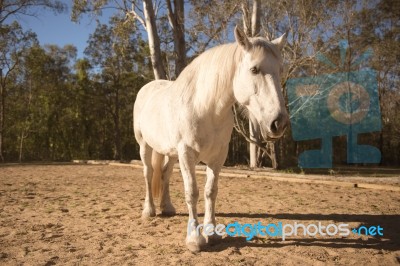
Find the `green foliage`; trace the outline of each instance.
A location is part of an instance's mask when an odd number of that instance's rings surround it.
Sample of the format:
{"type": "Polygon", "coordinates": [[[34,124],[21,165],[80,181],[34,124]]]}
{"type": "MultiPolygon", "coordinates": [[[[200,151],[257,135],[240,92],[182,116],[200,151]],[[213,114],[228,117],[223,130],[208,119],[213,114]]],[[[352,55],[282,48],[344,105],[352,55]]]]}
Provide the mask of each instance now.
{"type": "Polygon", "coordinates": [[[16,0],[6,1],[2,0],[0,3],[0,25],[4,23],[8,19],[22,15],[37,16],[38,10],[37,8],[36,12],[33,7],[47,8],[52,10],[56,13],[60,13],[66,11],[66,5],[63,1],[53,0],[16,0]]]}
{"type": "Polygon", "coordinates": [[[7,130],[5,137],[6,148],[5,152],[7,160],[49,160],[94,159],[106,159],[129,160],[138,157],[133,135],[132,120],[133,103],[137,92],[146,82],[142,75],[144,69],[150,69],[143,62],[143,42],[129,34],[123,36],[112,27],[100,25],[90,39],[86,53],[88,58],[76,60],[76,48],[70,45],[60,47],[53,45],[42,47],[36,43],[21,50],[20,62],[9,90],[6,112],[7,114],[5,123],[7,130]]]}

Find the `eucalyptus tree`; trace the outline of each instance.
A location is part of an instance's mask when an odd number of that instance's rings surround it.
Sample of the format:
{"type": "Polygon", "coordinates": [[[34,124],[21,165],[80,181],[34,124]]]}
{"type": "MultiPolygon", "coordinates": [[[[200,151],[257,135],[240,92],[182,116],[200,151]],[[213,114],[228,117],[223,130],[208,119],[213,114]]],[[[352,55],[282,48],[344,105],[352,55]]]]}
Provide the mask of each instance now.
{"type": "Polygon", "coordinates": [[[12,21],[20,17],[27,16],[35,16],[35,17],[39,16],[39,11],[44,8],[50,9],[57,13],[62,12],[66,10],[66,5],[63,1],[55,0],[0,0],[0,26],[3,24],[8,24],[9,21],[13,22],[12,21]]]}
{"type": "MultiPolygon", "coordinates": [[[[103,10],[110,9],[114,9],[116,12],[112,15],[123,17],[124,19],[120,20],[120,24],[115,26],[121,26],[125,23],[133,22],[131,30],[133,32],[137,31],[138,27],[142,27],[147,34],[147,38],[150,55],[150,59],[152,64],[154,76],[155,79],[167,79],[165,61],[162,57],[162,53],[158,25],[156,22],[160,3],[149,0],[138,1],[130,0],[94,1],[78,0],[74,0],[73,4],[72,17],[73,21],[78,21],[80,16],[85,13],[98,16],[101,15],[103,10]]],[[[183,0],[174,1],[174,9],[170,1],[168,1],[168,9],[171,25],[174,25],[175,37],[176,41],[182,41],[183,14],[183,0]]],[[[177,51],[183,51],[182,50],[177,43],[177,51]]],[[[183,55],[179,55],[181,58],[186,56],[184,53],[183,55]]]]}
{"type": "Polygon", "coordinates": [[[5,122],[6,116],[5,111],[6,107],[7,87],[9,84],[10,78],[19,63],[22,49],[31,45],[35,41],[35,37],[33,33],[29,31],[25,32],[21,27],[17,21],[20,17],[27,16],[38,16],[38,7],[51,9],[55,12],[63,12],[66,6],[61,1],[53,0],[1,0],[0,3],[0,160],[4,162],[4,136],[7,132],[5,122]]]}
{"type": "Polygon", "coordinates": [[[9,125],[6,121],[8,117],[6,112],[7,108],[7,96],[10,92],[9,89],[15,79],[15,71],[19,66],[23,54],[26,48],[31,46],[37,42],[35,34],[29,31],[24,31],[18,23],[15,21],[8,25],[0,25],[0,160],[4,162],[5,156],[4,157],[5,144],[4,140],[8,130],[9,125]]]}
{"type": "MultiPolygon", "coordinates": [[[[92,66],[94,73],[93,77],[97,99],[101,104],[106,112],[106,115],[111,117],[113,132],[113,153],[112,157],[115,159],[122,159],[122,130],[128,126],[120,122],[125,118],[121,116],[121,112],[127,108],[127,106],[132,106],[133,100],[132,96],[138,88],[138,85],[143,86],[143,79],[140,75],[146,76],[146,63],[143,57],[144,44],[139,35],[132,34],[131,25],[127,24],[121,24],[117,18],[112,18],[109,25],[99,24],[94,33],[89,37],[88,46],[85,50],[85,54],[92,66]],[[127,84],[126,80],[131,80],[135,77],[133,84],[127,84]]],[[[127,117],[131,117],[131,111],[127,117]]]]}
{"type": "Polygon", "coordinates": [[[16,78],[13,85],[13,91],[9,94],[10,102],[7,109],[12,122],[10,133],[7,137],[8,142],[19,148],[10,151],[18,154],[19,160],[70,160],[73,155],[73,144],[77,136],[71,136],[75,131],[75,114],[71,108],[74,98],[71,89],[71,69],[76,57],[76,48],[70,45],[63,47],[52,45],[42,47],[37,44],[25,49],[20,64],[15,72],[16,78]]]}

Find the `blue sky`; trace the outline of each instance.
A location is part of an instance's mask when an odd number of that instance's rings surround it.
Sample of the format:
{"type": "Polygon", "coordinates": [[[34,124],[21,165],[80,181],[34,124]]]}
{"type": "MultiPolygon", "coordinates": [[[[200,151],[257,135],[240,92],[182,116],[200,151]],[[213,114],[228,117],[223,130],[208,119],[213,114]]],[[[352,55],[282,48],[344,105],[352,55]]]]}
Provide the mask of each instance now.
{"type": "MultiPolygon", "coordinates": [[[[71,10],[70,4],[67,11],[61,14],[54,14],[53,11],[45,9],[35,12],[37,16],[36,17],[30,16],[19,16],[18,21],[22,26],[26,30],[30,29],[37,34],[38,39],[41,45],[50,44],[55,44],[62,47],[67,44],[71,44],[78,48],[78,58],[82,58],[84,49],[86,48],[88,39],[90,34],[93,33],[96,27],[96,21],[87,15],[82,16],[79,23],[72,22],[70,18],[71,10]]],[[[100,18],[103,23],[107,22],[108,18],[100,18]]]]}

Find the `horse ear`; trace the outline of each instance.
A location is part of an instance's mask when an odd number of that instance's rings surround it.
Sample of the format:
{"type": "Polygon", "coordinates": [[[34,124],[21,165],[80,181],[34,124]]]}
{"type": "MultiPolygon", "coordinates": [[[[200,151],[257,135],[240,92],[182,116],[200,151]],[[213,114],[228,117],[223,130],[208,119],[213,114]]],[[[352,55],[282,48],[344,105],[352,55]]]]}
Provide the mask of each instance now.
{"type": "Polygon", "coordinates": [[[251,44],[246,35],[238,26],[236,26],[234,32],[235,37],[236,41],[243,49],[247,51],[250,50],[251,46],[251,44]]]}
{"type": "Polygon", "coordinates": [[[285,33],[280,37],[271,41],[273,44],[277,45],[280,50],[282,50],[282,49],[286,43],[286,33],[285,33]]]}

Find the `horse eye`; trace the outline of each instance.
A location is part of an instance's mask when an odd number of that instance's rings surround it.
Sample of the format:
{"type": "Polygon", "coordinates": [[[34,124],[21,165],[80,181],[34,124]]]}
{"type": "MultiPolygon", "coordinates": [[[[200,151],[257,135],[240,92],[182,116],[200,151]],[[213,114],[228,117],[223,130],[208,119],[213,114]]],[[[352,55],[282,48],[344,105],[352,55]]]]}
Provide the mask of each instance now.
{"type": "Polygon", "coordinates": [[[258,74],[259,73],[259,69],[257,67],[253,67],[249,70],[254,74],[258,74]]]}

